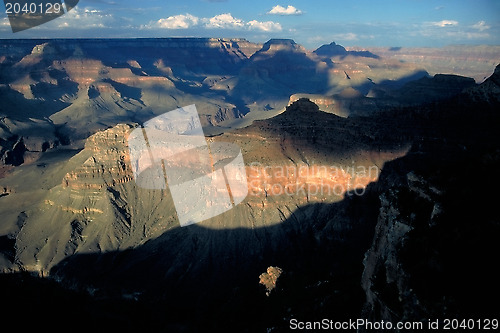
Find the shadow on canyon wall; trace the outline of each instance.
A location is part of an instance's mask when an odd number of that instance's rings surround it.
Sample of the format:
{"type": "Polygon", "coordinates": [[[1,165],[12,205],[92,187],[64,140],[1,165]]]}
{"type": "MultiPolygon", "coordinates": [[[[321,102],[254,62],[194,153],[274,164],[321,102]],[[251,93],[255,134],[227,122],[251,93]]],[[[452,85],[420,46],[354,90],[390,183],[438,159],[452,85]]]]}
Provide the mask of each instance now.
{"type": "MultiPolygon", "coordinates": [[[[379,181],[370,185],[364,196],[346,196],[342,202],[331,204],[314,204],[298,209],[287,221],[271,227],[251,229],[212,230],[195,225],[172,230],[138,248],[101,254],[79,254],[71,256],[52,269],[50,276],[61,283],[26,275],[1,275],[4,300],[12,304],[7,313],[10,318],[19,318],[28,309],[32,318],[47,322],[57,313],[52,325],[80,321],[79,327],[196,331],[210,329],[241,331],[261,331],[273,327],[277,331],[286,331],[289,319],[316,320],[327,318],[342,320],[364,317],[374,320],[422,320],[440,318],[486,318],[499,312],[494,261],[498,253],[499,220],[491,201],[500,185],[497,177],[486,177],[495,173],[500,165],[500,151],[497,143],[439,143],[427,139],[416,144],[407,156],[386,164],[379,181]],[[257,278],[271,265],[281,267],[284,272],[268,298],[257,278]],[[316,219],[308,220],[302,213],[315,210],[316,219]]],[[[33,328],[40,324],[33,320],[33,328]]]]}
{"type": "Polygon", "coordinates": [[[5,315],[16,323],[26,317],[22,307],[35,310],[33,327],[54,317],[54,311],[62,311],[52,325],[77,321],[79,326],[190,331],[214,329],[251,332],[272,329],[286,332],[290,318],[309,321],[330,318],[338,321],[362,317],[377,320],[403,321],[448,318],[488,318],[499,313],[495,263],[499,250],[500,223],[494,202],[500,183],[497,173],[500,163],[499,135],[495,127],[499,120],[498,103],[483,96],[497,96],[484,90],[477,89],[452,100],[411,108],[389,110],[383,114],[389,127],[395,124],[408,129],[413,139],[413,147],[406,156],[386,164],[378,181],[369,185],[364,196],[346,196],[342,202],[331,204],[314,204],[299,208],[285,221],[275,226],[250,229],[212,230],[196,225],[171,230],[137,248],[100,254],[76,254],[62,261],[51,270],[51,277],[61,283],[56,285],[49,280],[21,275],[22,279],[11,279],[11,275],[0,276],[10,306],[5,315]],[[268,298],[258,282],[259,275],[270,265],[282,268],[284,273],[268,298]]]}

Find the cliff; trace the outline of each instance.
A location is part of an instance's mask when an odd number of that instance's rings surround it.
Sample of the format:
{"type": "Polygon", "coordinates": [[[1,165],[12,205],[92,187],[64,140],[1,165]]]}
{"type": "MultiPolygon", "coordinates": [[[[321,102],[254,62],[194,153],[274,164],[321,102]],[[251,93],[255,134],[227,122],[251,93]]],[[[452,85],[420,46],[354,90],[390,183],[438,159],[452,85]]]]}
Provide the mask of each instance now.
{"type": "MultiPolygon", "coordinates": [[[[500,184],[497,180],[488,177],[488,181],[477,181],[477,176],[490,174],[499,167],[498,133],[491,130],[491,123],[498,122],[498,84],[495,74],[479,86],[471,88],[446,103],[437,103],[424,112],[426,120],[434,129],[421,137],[406,156],[386,164],[376,187],[380,202],[380,209],[372,245],[365,255],[362,282],[366,295],[366,301],[363,313],[365,317],[372,320],[401,321],[425,321],[440,318],[486,318],[498,311],[498,306],[493,306],[500,295],[494,279],[494,268],[492,264],[498,251],[495,240],[500,231],[497,215],[491,201],[500,184]]],[[[421,110],[413,112],[422,114],[421,110]]]]}

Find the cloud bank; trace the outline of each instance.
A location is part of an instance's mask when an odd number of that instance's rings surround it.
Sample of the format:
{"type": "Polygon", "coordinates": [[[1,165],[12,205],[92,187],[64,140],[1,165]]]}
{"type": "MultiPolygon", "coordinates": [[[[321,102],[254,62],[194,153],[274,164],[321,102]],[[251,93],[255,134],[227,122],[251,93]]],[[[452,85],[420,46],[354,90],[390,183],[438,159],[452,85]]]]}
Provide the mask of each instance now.
{"type": "Polygon", "coordinates": [[[200,18],[187,13],[164,18],[151,22],[142,28],[151,29],[157,28],[173,30],[188,29],[194,27],[201,27],[209,29],[219,29],[242,30],[270,32],[275,32],[282,31],[282,27],[280,23],[269,21],[261,22],[263,21],[252,20],[248,22],[238,18],[233,17],[231,13],[225,13],[214,16],[210,18],[200,18]]]}

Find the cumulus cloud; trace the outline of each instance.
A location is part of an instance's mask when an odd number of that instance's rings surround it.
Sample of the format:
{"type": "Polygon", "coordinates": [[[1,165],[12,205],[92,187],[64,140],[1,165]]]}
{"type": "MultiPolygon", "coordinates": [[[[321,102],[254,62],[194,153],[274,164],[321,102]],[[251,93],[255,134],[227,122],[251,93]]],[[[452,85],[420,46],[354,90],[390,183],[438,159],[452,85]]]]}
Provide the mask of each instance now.
{"type": "Polygon", "coordinates": [[[159,19],[154,25],[157,27],[167,29],[186,29],[191,27],[197,25],[199,21],[198,17],[194,16],[190,14],[180,15],[171,16],[163,19],[159,19]]]}
{"type": "Polygon", "coordinates": [[[275,5],[268,13],[268,14],[277,15],[299,15],[303,13],[302,11],[297,9],[296,7],[289,5],[286,8],[280,5],[275,5]]]}
{"type": "Polygon", "coordinates": [[[245,23],[240,19],[235,18],[229,13],[225,13],[223,14],[217,15],[213,17],[208,19],[204,19],[205,23],[205,27],[210,28],[236,29],[241,28],[245,26],[245,23]]]}
{"type": "Polygon", "coordinates": [[[247,23],[247,25],[250,30],[258,30],[266,32],[279,31],[283,30],[280,23],[272,22],[273,21],[260,22],[256,20],[253,20],[247,23]]]}
{"type": "Polygon", "coordinates": [[[431,22],[431,25],[439,27],[447,27],[456,26],[460,23],[458,21],[452,20],[444,20],[436,22],[431,22]]]}
{"type": "Polygon", "coordinates": [[[472,28],[473,28],[480,31],[481,32],[485,30],[491,29],[489,28],[491,27],[487,25],[485,21],[480,21],[473,25],[472,24],[472,28]]]}
{"type": "Polygon", "coordinates": [[[157,28],[166,29],[188,29],[196,26],[208,29],[222,29],[243,30],[260,31],[265,32],[282,31],[282,27],[280,23],[269,21],[264,22],[253,20],[246,22],[241,19],[233,17],[231,13],[223,13],[210,18],[199,18],[190,14],[186,14],[176,15],[150,22],[150,23],[141,27],[143,29],[153,29],[157,28]]]}

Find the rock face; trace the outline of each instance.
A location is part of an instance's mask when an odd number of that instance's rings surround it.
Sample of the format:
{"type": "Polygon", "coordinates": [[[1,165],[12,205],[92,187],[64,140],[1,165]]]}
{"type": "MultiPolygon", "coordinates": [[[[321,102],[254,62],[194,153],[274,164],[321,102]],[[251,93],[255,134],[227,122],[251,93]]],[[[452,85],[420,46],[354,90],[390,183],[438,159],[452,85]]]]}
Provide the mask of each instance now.
{"type": "Polygon", "coordinates": [[[483,103],[496,104],[500,102],[500,65],[497,65],[495,69],[493,74],[480,85],[477,88],[468,90],[468,93],[474,102],[483,103]]]}
{"type": "Polygon", "coordinates": [[[384,171],[380,186],[387,189],[380,193],[380,212],[373,242],[365,257],[362,284],[366,294],[365,316],[372,320],[398,321],[429,320],[440,314],[446,317],[464,316],[481,317],[492,315],[497,310],[490,306],[499,295],[494,280],[494,269],[491,264],[497,251],[495,239],[500,231],[498,220],[494,218],[494,210],[486,198],[494,195],[498,182],[479,184],[466,175],[486,173],[498,167],[498,152],[472,153],[457,152],[451,156],[448,149],[440,150],[434,143],[432,156],[419,154],[418,158],[411,153],[399,161],[391,163],[384,171]],[[447,160],[439,159],[446,156],[447,160]]]}
{"type": "Polygon", "coordinates": [[[434,106],[425,117],[438,129],[433,132],[434,137],[423,138],[405,157],[387,164],[377,184],[380,201],[380,211],[371,248],[366,253],[362,278],[362,285],[366,293],[364,316],[371,320],[400,321],[427,321],[440,316],[459,318],[485,318],[498,311],[498,306],[490,307],[500,295],[495,283],[492,262],[498,252],[495,239],[500,233],[500,225],[491,201],[500,183],[496,180],[481,182],[475,180],[476,175],[487,174],[499,166],[498,134],[491,131],[489,123],[498,121],[498,100],[491,97],[498,96],[498,85],[494,75],[479,86],[466,91],[456,100],[434,106]]]}
{"type": "Polygon", "coordinates": [[[256,121],[253,125],[224,135],[219,139],[234,142],[241,146],[245,159],[249,165],[247,172],[251,193],[259,197],[270,195],[274,192],[293,193],[301,203],[316,201],[331,201],[333,197],[340,198],[347,192],[358,189],[362,190],[371,182],[375,181],[384,163],[404,154],[407,148],[403,142],[395,141],[385,135],[385,130],[378,128],[368,121],[359,120],[353,121],[319,110],[318,106],[305,98],[301,98],[287,107],[286,111],[271,119],[256,121]]]}
{"type": "Polygon", "coordinates": [[[265,286],[266,290],[266,295],[269,296],[272,291],[276,288],[276,286],[278,279],[282,273],[283,272],[281,268],[271,266],[267,268],[266,272],[261,274],[259,277],[260,280],[259,283],[265,286]]]}
{"type": "Polygon", "coordinates": [[[62,181],[63,188],[69,188],[75,191],[91,189],[100,190],[112,186],[132,181],[133,177],[129,159],[127,139],[132,127],[128,125],[120,124],[111,129],[101,132],[96,133],[87,140],[85,146],[85,152],[91,155],[80,167],[66,174],[62,181]]]}
{"type": "Polygon", "coordinates": [[[89,138],[84,149],[68,161],[66,167],[70,169],[63,177],[61,182],[50,189],[40,202],[32,204],[33,209],[24,215],[22,229],[18,232],[16,245],[17,251],[16,262],[29,270],[46,273],[50,267],[69,255],[84,252],[96,252],[117,250],[123,247],[135,246],[168,228],[175,221],[173,204],[165,191],[143,191],[135,186],[130,165],[127,138],[133,127],[129,125],[119,125],[105,131],[97,133],[89,138]],[[141,212],[145,209],[149,211],[146,216],[141,212]]]}

